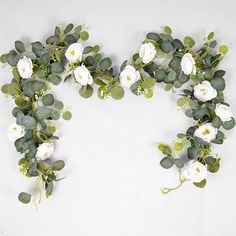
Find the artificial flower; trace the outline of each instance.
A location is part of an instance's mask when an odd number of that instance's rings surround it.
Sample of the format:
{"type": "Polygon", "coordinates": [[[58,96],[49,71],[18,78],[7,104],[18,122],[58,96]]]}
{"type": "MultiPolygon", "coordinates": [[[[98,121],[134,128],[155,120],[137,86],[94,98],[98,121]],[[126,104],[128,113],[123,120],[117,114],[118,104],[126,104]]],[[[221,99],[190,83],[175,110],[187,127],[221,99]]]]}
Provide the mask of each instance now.
{"type": "Polygon", "coordinates": [[[44,160],[50,158],[54,151],[54,144],[51,142],[46,142],[41,144],[40,144],[37,149],[36,156],[38,158],[41,160],[44,160]]]}
{"type": "Polygon", "coordinates": [[[200,138],[204,141],[209,142],[215,139],[218,131],[217,128],[213,127],[214,126],[210,123],[206,123],[201,125],[195,130],[194,135],[194,136],[200,138]]]}
{"type": "Polygon", "coordinates": [[[142,45],[139,52],[139,56],[142,60],[143,63],[146,64],[152,61],[154,58],[156,54],[156,50],[154,45],[151,43],[150,42],[146,43],[142,44],[142,45]]]}
{"type": "Polygon", "coordinates": [[[83,48],[82,44],[78,43],[74,43],[70,45],[66,51],[65,54],[66,57],[69,62],[74,62],[81,61],[82,59],[83,52],[84,46],[83,48]]]}
{"type": "Polygon", "coordinates": [[[203,102],[205,102],[211,100],[217,96],[217,90],[212,87],[210,82],[208,81],[203,81],[202,83],[195,86],[194,89],[194,96],[199,100],[203,102]]]}
{"type": "Polygon", "coordinates": [[[184,73],[184,74],[188,75],[192,74],[196,74],[196,71],[195,62],[191,54],[190,53],[186,53],[182,58],[181,63],[181,68],[184,73]]]}
{"type": "Polygon", "coordinates": [[[223,104],[217,104],[216,107],[215,112],[218,117],[224,122],[226,121],[230,121],[232,119],[233,115],[232,111],[230,107],[223,104]]]}
{"type": "Polygon", "coordinates": [[[120,82],[123,87],[124,87],[130,88],[131,85],[135,83],[135,82],[139,80],[140,76],[140,74],[134,67],[130,65],[126,65],[124,69],[120,74],[120,82]]]}
{"type": "Polygon", "coordinates": [[[30,58],[24,56],[23,58],[18,61],[17,65],[17,69],[20,75],[23,79],[26,79],[31,77],[33,73],[33,67],[32,62],[30,58]]]}
{"type": "Polygon", "coordinates": [[[76,81],[82,85],[92,84],[93,83],[93,79],[91,75],[89,70],[83,65],[79,66],[74,70],[74,76],[76,80],[76,81]]]}
{"type": "Polygon", "coordinates": [[[19,125],[15,123],[13,124],[11,124],[8,128],[8,137],[10,141],[14,142],[18,139],[24,136],[25,134],[25,129],[24,127],[19,125]]]}

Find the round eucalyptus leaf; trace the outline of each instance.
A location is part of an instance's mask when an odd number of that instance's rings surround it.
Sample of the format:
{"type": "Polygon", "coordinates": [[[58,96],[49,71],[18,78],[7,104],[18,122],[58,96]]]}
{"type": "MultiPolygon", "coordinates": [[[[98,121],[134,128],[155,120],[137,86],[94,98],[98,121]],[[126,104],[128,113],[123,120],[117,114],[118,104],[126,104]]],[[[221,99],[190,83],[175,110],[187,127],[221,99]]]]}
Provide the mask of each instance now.
{"type": "Polygon", "coordinates": [[[116,86],[111,89],[111,94],[112,98],[116,99],[117,100],[121,99],[124,95],[124,89],[123,88],[119,86],[116,86]]]}
{"type": "Polygon", "coordinates": [[[81,96],[84,98],[88,98],[92,96],[93,92],[93,88],[91,86],[87,85],[88,86],[82,86],[79,90],[80,97],[81,96]]]}
{"type": "Polygon", "coordinates": [[[18,200],[23,203],[26,204],[28,204],[31,200],[31,195],[25,192],[21,192],[18,196],[18,200]]]}
{"type": "Polygon", "coordinates": [[[106,70],[110,68],[112,64],[112,62],[110,58],[106,57],[107,58],[102,59],[99,64],[99,65],[102,70],[106,70]]]}
{"type": "Polygon", "coordinates": [[[70,120],[72,117],[72,113],[69,111],[65,111],[62,116],[64,120],[70,120]]]}
{"type": "Polygon", "coordinates": [[[171,168],[174,164],[173,158],[172,160],[170,157],[166,157],[161,160],[160,164],[163,168],[167,169],[171,168]]]}
{"type": "Polygon", "coordinates": [[[51,94],[47,94],[43,96],[42,101],[45,106],[52,106],[54,103],[54,96],[51,94]]]}
{"type": "Polygon", "coordinates": [[[229,121],[225,121],[222,125],[225,130],[229,130],[235,127],[235,119],[233,118],[229,121]]]}
{"type": "Polygon", "coordinates": [[[89,35],[87,31],[84,31],[80,32],[80,38],[85,41],[88,40],[89,36],[89,35]]]}
{"type": "Polygon", "coordinates": [[[58,171],[62,170],[64,168],[65,164],[66,163],[62,160],[59,160],[55,161],[52,165],[53,170],[58,171]]]}
{"type": "Polygon", "coordinates": [[[15,41],[15,47],[17,51],[21,53],[25,52],[25,46],[24,45],[21,41],[17,40],[19,41],[15,41]]]}

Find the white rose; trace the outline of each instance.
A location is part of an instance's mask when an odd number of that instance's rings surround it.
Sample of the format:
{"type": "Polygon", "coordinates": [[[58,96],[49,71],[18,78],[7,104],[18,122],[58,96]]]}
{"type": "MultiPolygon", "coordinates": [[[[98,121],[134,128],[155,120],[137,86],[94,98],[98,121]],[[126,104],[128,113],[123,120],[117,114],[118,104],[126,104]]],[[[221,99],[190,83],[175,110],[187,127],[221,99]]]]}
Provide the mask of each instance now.
{"type": "Polygon", "coordinates": [[[195,136],[202,139],[204,141],[209,142],[215,139],[218,131],[216,127],[215,129],[211,123],[205,123],[207,124],[202,124],[199,128],[195,130],[194,136],[195,136]]]}
{"type": "Polygon", "coordinates": [[[194,74],[196,74],[196,71],[195,62],[191,54],[190,53],[186,53],[183,57],[181,61],[181,68],[184,73],[184,74],[189,75],[193,73],[194,74]]]}
{"type": "Polygon", "coordinates": [[[18,61],[17,65],[17,69],[19,73],[22,78],[26,79],[31,77],[33,73],[33,67],[32,62],[30,58],[24,56],[23,58],[18,61]]]}
{"type": "Polygon", "coordinates": [[[78,43],[74,43],[70,45],[66,51],[65,54],[66,57],[69,62],[73,62],[80,61],[82,60],[82,56],[84,47],[83,48],[82,44],[78,43]]]}
{"type": "Polygon", "coordinates": [[[217,96],[217,92],[211,85],[209,81],[203,81],[202,83],[195,86],[194,89],[194,96],[199,100],[203,102],[209,101],[210,100],[216,97],[217,96]]]}
{"type": "Polygon", "coordinates": [[[24,136],[25,132],[25,128],[24,127],[19,125],[15,123],[11,125],[8,128],[8,137],[10,141],[14,142],[18,139],[24,136]]]}
{"type": "Polygon", "coordinates": [[[205,179],[207,175],[207,167],[208,166],[204,165],[198,161],[194,160],[191,160],[183,170],[182,172],[182,176],[185,178],[198,183],[205,179]]]}
{"type": "Polygon", "coordinates": [[[154,58],[156,54],[156,50],[154,45],[151,43],[150,42],[146,43],[142,44],[142,45],[139,52],[139,56],[142,60],[142,62],[146,64],[152,61],[154,58]]]}
{"type": "Polygon", "coordinates": [[[123,87],[131,88],[130,87],[131,85],[135,83],[135,82],[139,80],[140,76],[140,74],[133,66],[129,65],[128,64],[120,74],[120,82],[123,87]]]}
{"type": "Polygon", "coordinates": [[[40,144],[38,148],[37,147],[36,157],[40,159],[40,160],[44,160],[47,159],[53,154],[54,150],[54,144],[51,142],[46,142],[41,144],[40,144]]]}
{"type": "Polygon", "coordinates": [[[223,122],[231,120],[233,116],[233,114],[230,107],[223,104],[217,104],[216,107],[215,112],[216,114],[223,122]]]}
{"type": "Polygon", "coordinates": [[[74,70],[74,76],[77,82],[78,82],[82,85],[92,84],[93,83],[93,79],[91,75],[89,70],[83,65],[79,66],[74,70]]]}

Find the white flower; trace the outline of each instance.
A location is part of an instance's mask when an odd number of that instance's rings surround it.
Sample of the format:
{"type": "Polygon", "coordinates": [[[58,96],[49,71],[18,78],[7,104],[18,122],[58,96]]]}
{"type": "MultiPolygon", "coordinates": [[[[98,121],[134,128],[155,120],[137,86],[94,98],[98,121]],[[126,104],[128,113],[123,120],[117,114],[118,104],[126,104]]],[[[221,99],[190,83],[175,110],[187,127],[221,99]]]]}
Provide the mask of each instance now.
{"type": "Polygon", "coordinates": [[[216,114],[223,122],[231,120],[233,116],[233,114],[230,107],[223,104],[217,104],[216,107],[215,112],[216,114]]]}
{"type": "Polygon", "coordinates": [[[202,124],[199,128],[195,130],[194,136],[195,136],[202,139],[204,141],[209,142],[215,139],[218,131],[216,127],[215,129],[211,123],[205,123],[207,124],[202,124]]]}
{"type": "Polygon", "coordinates": [[[142,60],[142,62],[146,64],[152,61],[156,54],[156,50],[154,45],[151,43],[150,42],[146,43],[142,44],[142,45],[139,52],[139,56],[142,60]]]}
{"type": "Polygon", "coordinates": [[[136,70],[133,66],[129,65],[128,64],[120,74],[120,82],[123,87],[131,88],[130,87],[131,85],[135,83],[135,82],[139,80],[140,76],[140,73],[137,71],[136,70]]]}
{"type": "Polygon", "coordinates": [[[19,125],[15,123],[11,125],[8,128],[8,137],[10,141],[14,142],[18,139],[24,136],[25,132],[25,128],[24,127],[19,125]]]}
{"type": "Polygon", "coordinates": [[[198,183],[205,179],[207,175],[207,167],[208,166],[204,165],[198,161],[194,160],[191,160],[183,170],[182,172],[182,176],[185,178],[198,183]]]}
{"type": "Polygon", "coordinates": [[[79,66],[74,70],[74,76],[77,82],[78,82],[82,85],[92,84],[93,83],[93,79],[91,75],[89,70],[83,65],[79,66]]]}
{"type": "Polygon", "coordinates": [[[203,81],[202,83],[195,86],[194,89],[194,96],[199,100],[203,102],[205,102],[214,98],[217,96],[217,92],[211,85],[209,81],[203,81]]]}
{"type": "Polygon", "coordinates": [[[33,72],[33,67],[32,62],[30,58],[24,56],[23,58],[18,61],[17,65],[17,69],[19,73],[22,78],[26,79],[31,77],[33,72]]]}
{"type": "Polygon", "coordinates": [[[73,62],[80,61],[82,60],[82,56],[84,47],[83,48],[82,44],[78,43],[74,43],[70,45],[66,51],[65,54],[66,57],[69,62],[73,62]]]}
{"type": "Polygon", "coordinates": [[[37,156],[40,160],[44,160],[48,158],[53,154],[54,150],[54,144],[51,142],[46,142],[41,144],[40,144],[38,148],[37,149],[36,158],[37,156]]]}
{"type": "Polygon", "coordinates": [[[191,54],[190,53],[186,53],[183,57],[181,61],[181,65],[182,71],[185,73],[183,74],[189,75],[193,73],[194,74],[196,74],[196,71],[195,62],[191,54]]]}

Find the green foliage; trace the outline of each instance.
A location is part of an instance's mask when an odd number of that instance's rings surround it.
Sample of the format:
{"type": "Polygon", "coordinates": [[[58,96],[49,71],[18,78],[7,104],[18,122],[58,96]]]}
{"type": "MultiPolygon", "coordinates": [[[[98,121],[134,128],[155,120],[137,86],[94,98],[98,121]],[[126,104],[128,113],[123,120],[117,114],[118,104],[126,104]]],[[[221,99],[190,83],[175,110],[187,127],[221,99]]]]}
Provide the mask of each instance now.
{"type": "Polygon", "coordinates": [[[169,157],[166,157],[161,160],[160,164],[163,168],[167,169],[171,168],[174,164],[174,160],[173,159],[169,157]]]}
{"type": "Polygon", "coordinates": [[[18,52],[22,53],[25,52],[25,48],[24,44],[20,41],[15,41],[15,48],[18,52]]]}
{"type": "Polygon", "coordinates": [[[52,106],[54,103],[54,98],[52,94],[47,94],[43,96],[42,101],[44,106],[52,106]]]}
{"type": "Polygon", "coordinates": [[[52,164],[52,166],[53,170],[58,171],[62,170],[64,168],[65,164],[63,160],[58,160],[56,161],[52,164]]]}
{"type": "Polygon", "coordinates": [[[112,64],[112,62],[110,58],[106,57],[107,58],[102,59],[99,64],[99,65],[102,70],[106,70],[110,68],[112,64]]]}
{"type": "Polygon", "coordinates": [[[204,188],[206,184],[206,180],[205,179],[200,182],[196,182],[192,183],[197,187],[200,188],[204,188]]]}
{"type": "Polygon", "coordinates": [[[31,195],[27,193],[23,192],[21,192],[18,196],[18,200],[23,203],[26,204],[28,204],[31,200],[31,195]]]}
{"type": "Polygon", "coordinates": [[[117,100],[121,99],[122,97],[123,99],[124,93],[124,89],[123,88],[119,86],[116,86],[111,89],[111,94],[112,98],[113,98],[117,100]]]}
{"type": "Polygon", "coordinates": [[[193,48],[195,44],[195,43],[194,39],[189,36],[187,36],[184,38],[184,42],[185,46],[187,46],[189,48],[193,48]]]}
{"type": "Polygon", "coordinates": [[[93,88],[89,85],[84,85],[86,86],[82,86],[79,90],[80,97],[81,96],[84,98],[88,98],[92,96],[93,92],[93,88]]]}
{"type": "Polygon", "coordinates": [[[62,116],[64,120],[70,120],[72,117],[72,115],[70,111],[65,111],[62,116]]]}

